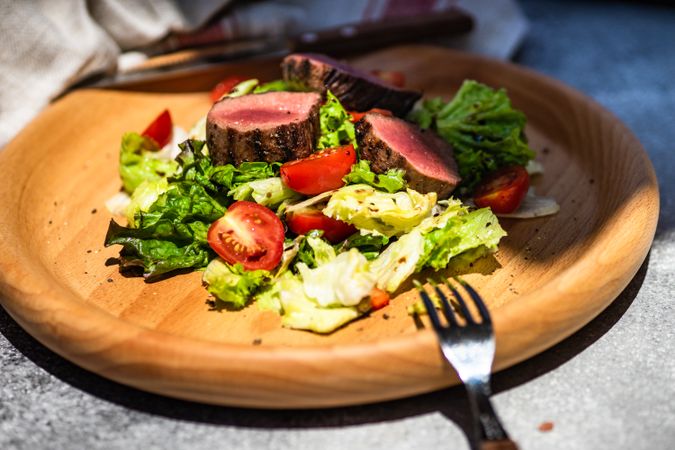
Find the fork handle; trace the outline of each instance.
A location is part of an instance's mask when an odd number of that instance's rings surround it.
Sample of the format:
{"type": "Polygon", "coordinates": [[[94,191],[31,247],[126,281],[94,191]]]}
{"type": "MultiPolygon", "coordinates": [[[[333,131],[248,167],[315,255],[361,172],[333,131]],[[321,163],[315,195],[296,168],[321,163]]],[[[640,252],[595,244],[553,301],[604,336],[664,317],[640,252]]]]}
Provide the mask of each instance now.
{"type": "Polygon", "coordinates": [[[480,449],[485,450],[518,449],[516,444],[510,440],[506,432],[500,422],[490,400],[491,390],[489,384],[489,378],[473,378],[465,383],[471,408],[475,419],[476,425],[479,427],[478,434],[480,441],[480,449]]]}
{"type": "Polygon", "coordinates": [[[481,442],[479,449],[482,450],[518,450],[516,443],[507,438],[507,439],[495,441],[485,441],[481,442]]]}

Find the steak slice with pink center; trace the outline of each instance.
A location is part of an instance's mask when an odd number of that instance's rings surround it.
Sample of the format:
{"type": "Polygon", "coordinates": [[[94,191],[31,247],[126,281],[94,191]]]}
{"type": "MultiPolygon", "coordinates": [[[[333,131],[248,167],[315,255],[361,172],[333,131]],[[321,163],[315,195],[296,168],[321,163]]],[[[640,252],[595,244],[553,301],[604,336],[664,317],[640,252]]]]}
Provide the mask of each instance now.
{"type": "Polygon", "coordinates": [[[377,173],[383,173],[392,168],[400,168],[406,170],[406,179],[410,188],[423,193],[436,192],[441,199],[449,196],[460,180],[451,145],[430,130],[423,130],[413,124],[397,118],[369,112],[355,125],[356,137],[362,159],[370,161],[372,170],[377,173]]]}
{"type": "Polygon", "coordinates": [[[361,112],[376,108],[388,109],[398,116],[404,116],[421,96],[420,92],[406,90],[395,87],[386,83],[365,71],[360,70],[323,55],[313,54],[291,54],[282,61],[281,67],[284,80],[293,83],[299,83],[323,93],[327,90],[331,91],[348,110],[361,112]]]}
{"type": "Polygon", "coordinates": [[[226,97],[213,105],[207,116],[206,133],[207,143],[212,160],[218,165],[230,163],[237,165],[249,161],[283,162],[306,157],[312,153],[320,132],[319,111],[322,99],[319,93],[280,92],[260,93],[231,98],[226,97]]]}

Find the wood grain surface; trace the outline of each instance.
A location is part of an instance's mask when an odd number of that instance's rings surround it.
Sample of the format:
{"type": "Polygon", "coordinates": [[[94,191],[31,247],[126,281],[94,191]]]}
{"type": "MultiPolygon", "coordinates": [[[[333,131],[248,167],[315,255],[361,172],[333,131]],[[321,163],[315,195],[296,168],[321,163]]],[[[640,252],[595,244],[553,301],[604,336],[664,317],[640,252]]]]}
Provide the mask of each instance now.
{"type": "MultiPolygon", "coordinates": [[[[140,130],[164,108],[170,109],[176,123],[188,129],[210,107],[207,92],[215,80],[235,70],[225,66],[167,79],[140,92],[83,90],[71,93],[49,107],[11,142],[0,156],[0,197],[4,211],[0,218],[0,292],[3,306],[26,330],[51,349],[80,366],[121,383],[165,395],[210,403],[275,408],[306,408],[366,403],[426,392],[457,383],[454,373],[444,365],[431,330],[417,327],[405,308],[417,299],[408,284],[391,305],[326,336],[281,328],[279,318],[252,305],[238,312],[209,310],[199,273],[186,274],[148,285],[141,278],[126,278],[105,262],[120,250],[102,246],[110,215],[103,203],[120,189],[117,162],[120,137],[127,130],[140,130]]],[[[410,87],[423,89],[426,96],[450,97],[466,77],[507,89],[515,105],[528,116],[527,136],[547,172],[532,182],[538,193],[556,197],[562,210],[554,217],[502,221],[508,233],[495,257],[480,261],[466,278],[480,291],[492,310],[497,337],[496,371],[535,355],[570,335],[600,313],[631,280],[645,257],[653,238],[658,216],[658,189],[652,166],[637,139],[616,117],[588,98],[554,80],[513,65],[432,47],[408,46],[389,49],[352,61],[361,67],[404,71],[410,87]]],[[[237,73],[271,79],[278,61],[259,61],[236,66],[237,73]]]]}

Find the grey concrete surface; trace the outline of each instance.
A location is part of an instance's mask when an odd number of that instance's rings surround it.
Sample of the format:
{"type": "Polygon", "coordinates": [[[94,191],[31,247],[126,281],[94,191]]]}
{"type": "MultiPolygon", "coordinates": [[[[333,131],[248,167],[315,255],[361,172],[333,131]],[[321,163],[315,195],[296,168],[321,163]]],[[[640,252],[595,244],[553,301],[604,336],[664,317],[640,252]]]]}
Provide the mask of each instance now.
{"type": "MultiPolygon", "coordinates": [[[[531,22],[531,32],[516,61],[564,81],[591,96],[618,115],[641,139],[654,163],[660,183],[662,207],[658,230],[651,254],[631,284],[609,308],[581,331],[543,354],[494,376],[495,404],[512,436],[526,449],[675,449],[675,317],[673,305],[675,250],[675,8],[654,4],[609,2],[540,1],[522,1],[531,22]],[[552,431],[539,431],[540,423],[553,422],[552,431]]],[[[208,406],[151,395],[113,383],[74,366],[35,342],[0,308],[0,448],[7,449],[310,449],[415,449],[468,448],[463,430],[468,426],[467,407],[462,387],[398,401],[357,407],[311,411],[264,411],[208,406]]]]}

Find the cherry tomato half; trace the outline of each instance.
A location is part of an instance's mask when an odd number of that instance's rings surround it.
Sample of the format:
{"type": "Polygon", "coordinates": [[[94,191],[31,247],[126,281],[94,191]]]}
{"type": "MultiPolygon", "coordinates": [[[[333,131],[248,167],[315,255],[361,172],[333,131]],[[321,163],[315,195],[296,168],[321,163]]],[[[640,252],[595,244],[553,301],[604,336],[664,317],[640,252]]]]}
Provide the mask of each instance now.
{"type": "Polygon", "coordinates": [[[240,76],[230,76],[220,81],[218,84],[216,84],[210,93],[210,97],[213,102],[219,101],[223,95],[227,94],[238,84],[248,79],[240,76]]]}
{"type": "Polygon", "coordinates": [[[222,258],[230,264],[241,263],[246,270],[255,270],[259,269],[270,270],[278,265],[282,257],[284,236],[284,227],[280,219],[269,209],[256,203],[247,201],[237,201],[230,206],[224,216],[212,223],[208,231],[207,240],[212,249],[222,258]]]}
{"type": "Polygon", "coordinates": [[[313,154],[306,158],[285,163],[280,168],[281,179],[291,190],[307,195],[314,195],[334,189],[341,188],[344,184],[342,178],[350,172],[352,165],[356,163],[356,152],[352,144],[344,146],[322,150],[313,154]]]}
{"type": "Polygon", "coordinates": [[[142,133],[143,136],[153,139],[158,145],[161,148],[170,142],[172,134],[173,125],[171,116],[167,108],[161,113],[159,114],[142,133]]]}
{"type": "Polygon", "coordinates": [[[333,244],[340,242],[358,231],[353,225],[342,221],[328,217],[320,211],[311,209],[290,213],[286,217],[286,221],[290,230],[299,235],[306,234],[312,230],[324,230],[323,237],[333,244]]]}
{"type": "Polygon", "coordinates": [[[370,291],[369,297],[370,295],[370,305],[372,310],[377,310],[382,308],[388,305],[390,301],[390,295],[385,291],[375,287],[370,291]]]}
{"type": "Polygon", "coordinates": [[[405,85],[405,76],[402,72],[396,71],[376,70],[370,72],[384,82],[398,88],[403,88],[405,85]]]}
{"type": "Polygon", "coordinates": [[[493,212],[506,214],[514,211],[519,207],[529,188],[529,175],[523,166],[512,166],[504,168],[498,170],[484,179],[474,192],[474,203],[479,207],[490,207],[493,212]]]}
{"type": "Polygon", "coordinates": [[[393,113],[389,110],[378,108],[373,108],[373,109],[363,112],[356,112],[350,111],[349,113],[352,117],[350,121],[354,123],[358,122],[365,114],[370,113],[377,113],[388,116],[393,116],[393,113]]]}

